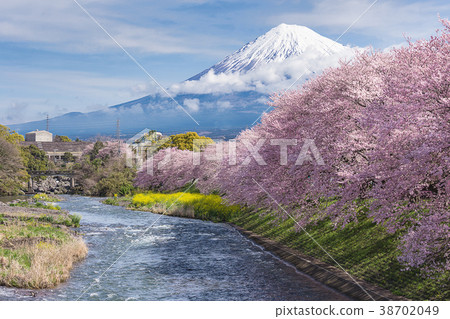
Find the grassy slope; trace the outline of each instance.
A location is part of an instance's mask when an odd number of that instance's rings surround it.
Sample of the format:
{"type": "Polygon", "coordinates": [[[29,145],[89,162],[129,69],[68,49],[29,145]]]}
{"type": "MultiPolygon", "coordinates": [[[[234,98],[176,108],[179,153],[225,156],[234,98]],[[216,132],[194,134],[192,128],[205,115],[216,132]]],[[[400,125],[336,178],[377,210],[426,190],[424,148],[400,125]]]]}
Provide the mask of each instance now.
{"type": "MultiPolygon", "coordinates": [[[[343,229],[337,229],[328,221],[322,221],[314,225],[307,226],[306,231],[346,270],[352,275],[387,289],[395,294],[418,300],[426,300],[431,299],[446,300],[450,299],[450,293],[448,285],[449,275],[442,275],[439,280],[431,279],[425,279],[419,275],[418,271],[402,271],[402,265],[397,261],[397,257],[400,253],[397,248],[398,242],[398,234],[388,234],[383,227],[372,222],[365,217],[361,217],[358,223],[351,223],[343,229]]],[[[315,257],[332,265],[337,265],[304,231],[296,231],[296,224],[291,218],[281,221],[272,214],[267,214],[260,212],[251,212],[231,221],[237,225],[263,236],[274,240],[308,255],[315,257]]]]}
{"type": "Polygon", "coordinates": [[[87,248],[84,242],[78,237],[74,236],[73,232],[66,227],[57,224],[68,224],[72,222],[70,216],[63,213],[58,214],[46,211],[27,211],[21,212],[19,207],[2,207],[0,217],[0,285],[27,288],[50,288],[68,279],[70,270],[74,263],[84,258],[87,253],[87,248]]]}
{"type": "MultiPolygon", "coordinates": [[[[350,223],[343,229],[335,229],[331,222],[325,221],[306,227],[307,232],[347,271],[354,276],[389,290],[393,293],[410,299],[421,300],[435,299],[440,300],[450,300],[449,274],[442,275],[438,280],[422,278],[417,270],[413,271],[404,271],[397,258],[400,253],[397,249],[399,234],[388,234],[383,227],[372,222],[362,215],[357,223],[350,223]]],[[[207,220],[218,221],[228,221],[260,235],[274,240],[299,251],[335,266],[335,262],[303,231],[298,231],[293,219],[280,220],[272,214],[261,212],[245,212],[241,210],[236,215],[236,206],[229,211],[221,205],[216,205],[214,209],[207,208],[208,200],[203,203],[195,200],[195,206],[192,206],[194,213],[191,217],[207,220]]],[[[140,202],[139,197],[122,198],[105,200],[106,204],[126,206],[136,209],[187,217],[183,210],[170,212],[165,211],[153,202],[147,205],[135,205],[140,202]]],[[[173,198],[175,194],[157,194],[156,197],[163,201],[167,198],[173,198]]],[[[185,208],[191,203],[187,202],[178,206],[185,208]]]]}

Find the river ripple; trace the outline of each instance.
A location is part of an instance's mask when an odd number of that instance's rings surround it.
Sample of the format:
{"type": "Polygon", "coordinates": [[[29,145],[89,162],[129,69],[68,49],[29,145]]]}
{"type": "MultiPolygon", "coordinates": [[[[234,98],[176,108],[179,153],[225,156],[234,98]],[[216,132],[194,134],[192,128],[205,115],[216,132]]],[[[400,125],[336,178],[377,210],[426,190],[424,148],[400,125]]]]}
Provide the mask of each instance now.
{"type": "Polygon", "coordinates": [[[73,270],[70,280],[54,289],[35,291],[0,287],[0,300],[199,300],[348,300],[347,298],[300,273],[250,241],[228,225],[202,221],[157,215],[146,212],[128,211],[123,208],[104,205],[100,203],[100,199],[75,196],[66,196],[66,201],[60,203],[61,208],[82,215],[82,225],[80,229],[89,247],[89,254],[86,260],[76,266],[73,270]],[[156,224],[145,232],[152,223],[156,224]]]}

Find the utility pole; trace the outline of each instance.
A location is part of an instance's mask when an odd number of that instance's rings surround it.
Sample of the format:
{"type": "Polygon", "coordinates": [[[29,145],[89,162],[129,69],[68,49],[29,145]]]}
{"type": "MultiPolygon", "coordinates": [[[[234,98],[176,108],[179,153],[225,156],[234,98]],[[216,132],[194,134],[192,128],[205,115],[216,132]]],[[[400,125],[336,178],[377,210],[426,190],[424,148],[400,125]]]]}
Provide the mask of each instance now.
{"type": "Polygon", "coordinates": [[[46,131],[49,131],[49,116],[47,113],[46,122],[46,131]]]}
{"type": "Polygon", "coordinates": [[[120,119],[117,119],[116,128],[116,138],[118,142],[118,154],[120,154],[120,119]]]}

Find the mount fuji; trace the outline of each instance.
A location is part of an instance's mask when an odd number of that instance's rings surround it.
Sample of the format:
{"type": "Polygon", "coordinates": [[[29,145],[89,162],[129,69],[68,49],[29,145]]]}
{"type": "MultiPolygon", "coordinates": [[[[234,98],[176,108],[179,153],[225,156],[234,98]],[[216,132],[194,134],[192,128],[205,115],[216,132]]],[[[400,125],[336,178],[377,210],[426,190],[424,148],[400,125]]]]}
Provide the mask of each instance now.
{"type": "MultiPolygon", "coordinates": [[[[218,63],[183,82],[174,84],[164,92],[152,94],[136,100],[109,107],[103,110],[85,113],[73,112],[50,119],[50,131],[55,134],[73,137],[86,138],[101,135],[115,135],[117,118],[120,120],[121,137],[126,138],[131,136],[145,128],[153,129],[168,134],[178,133],[193,130],[211,137],[232,138],[241,130],[252,125],[266,109],[269,96],[274,92],[288,89],[294,84],[298,85],[326,68],[337,64],[340,59],[352,58],[355,49],[344,46],[321,35],[304,26],[281,24],[247,44],[218,63]]],[[[9,126],[22,134],[32,130],[45,128],[46,121],[36,121],[9,126]]]]}
{"type": "Polygon", "coordinates": [[[322,55],[336,54],[345,51],[345,47],[338,43],[320,35],[307,27],[295,25],[280,24],[263,35],[248,43],[238,50],[210,68],[188,79],[188,80],[198,80],[204,75],[212,70],[216,74],[222,73],[245,72],[254,70],[274,62],[282,62],[291,57],[300,57],[307,52],[312,50],[322,55]]]}

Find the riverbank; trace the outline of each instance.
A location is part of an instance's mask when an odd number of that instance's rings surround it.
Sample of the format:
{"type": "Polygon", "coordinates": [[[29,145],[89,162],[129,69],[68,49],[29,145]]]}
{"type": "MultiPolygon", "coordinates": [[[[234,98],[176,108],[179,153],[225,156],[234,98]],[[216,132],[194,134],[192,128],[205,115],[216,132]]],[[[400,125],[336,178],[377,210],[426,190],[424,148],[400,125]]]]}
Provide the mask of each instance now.
{"type": "Polygon", "coordinates": [[[239,216],[242,209],[239,205],[226,205],[220,196],[216,195],[206,195],[198,193],[191,193],[181,192],[166,194],[148,192],[144,194],[137,194],[131,197],[115,197],[106,199],[103,203],[111,205],[120,206],[135,210],[148,211],[158,214],[163,214],[168,216],[172,216],[192,218],[217,222],[227,222],[234,218],[239,216]]]}
{"type": "MultiPolygon", "coordinates": [[[[358,223],[351,223],[342,229],[337,229],[328,221],[322,221],[306,227],[306,231],[314,238],[315,242],[303,231],[298,231],[298,227],[292,219],[279,220],[276,215],[261,211],[246,211],[242,210],[239,214],[221,215],[222,219],[218,220],[217,213],[208,220],[227,222],[239,228],[243,232],[247,231],[248,237],[255,241],[256,235],[264,240],[273,241],[274,245],[261,245],[282,259],[292,264],[302,271],[307,273],[308,265],[300,267],[300,263],[296,256],[303,256],[318,267],[309,274],[318,280],[354,297],[361,299],[368,298],[367,294],[358,296],[350,292],[355,288],[352,283],[348,281],[349,276],[336,267],[335,259],[357,281],[364,282],[373,295],[378,295],[380,300],[387,299],[438,300],[448,300],[450,296],[447,288],[448,273],[444,273],[436,278],[429,278],[422,276],[418,269],[406,271],[397,259],[400,253],[397,248],[400,234],[390,234],[381,226],[374,223],[362,214],[358,223]],[[335,279],[328,279],[326,274],[331,269],[337,270],[330,275],[335,279]],[[280,247],[285,250],[290,250],[290,254],[281,253],[280,247]],[[317,243],[324,247],[329,255],[320,248],[317,243]],[[273,251],[269,246],[275,247],[273,251]]],[[[146,210],[154,213],[207,220],[209,215],[206,211],[202,212],[187,205],[172,205],[169,211],[164,210],[164,205],[152,203],[145,205],[136,205],[132,197],[107,199],[104,203],[122,206],[136,210],[146,210]]]]}
{"type": "Polygon", "coordinates": [[[71,215],[67,212],[62,210],[41,208],[27,202],[22,202],[12,206],[0,203],[0,285],[12,287],[37,289],[52,288],[65,281],[70,277],[70,271],[75,263],[85,258],[87,254],[87,246],[77,233],[70,228],[79,225],[79,216],[71,215]]]}
{"type": "Polygon", "coordinates": [[[373,301],[371,300],[382,301],[400,300],[404,301],[409,299],[403,297],[394,295],[389,291],[368,283],[362,280],[350,277],[345,271],[329,264],[325,263],[320,260],[301,253],[297,250],[292,249],[276,241],[264,237],[231,223],[228,223],[243,235],[284,261],[289,263],[294,266],[298,270],[310,276],[321,283],[338,291],[356,300],[373,301]]]}

